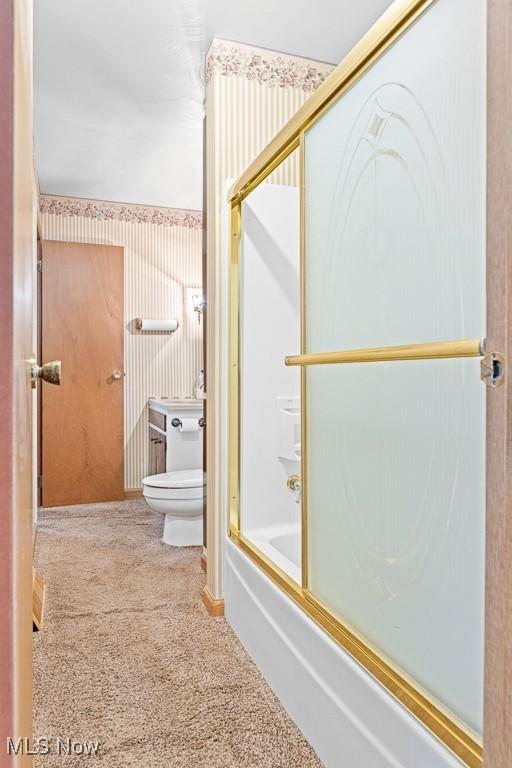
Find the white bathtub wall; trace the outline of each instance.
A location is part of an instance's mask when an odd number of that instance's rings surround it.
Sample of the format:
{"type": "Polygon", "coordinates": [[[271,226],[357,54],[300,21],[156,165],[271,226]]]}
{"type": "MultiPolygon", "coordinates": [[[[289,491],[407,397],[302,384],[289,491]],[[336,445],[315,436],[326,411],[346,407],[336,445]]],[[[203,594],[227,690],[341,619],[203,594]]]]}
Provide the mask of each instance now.
{"type": "Polygon", "coordinates": [[[228,541],[226,549],[225,580],[225,610],[228,621],[286,709],[315,750],[326,768],[461,768],[462,763],[427,731],[424,727],[375,680],[257,568],[236,545],[228,541]]]}
{"type": "Polygon", "coordinates": [[[299,188],[265,183],[250,194],[242,206],[241,312],[241,478],[240,501],[242,530],[246,533],[297,522],[300,518],[300,507],[286,484],[288,475],[299,468],[278,457],[278,426],[276,398],[280,396],[292,398],[300,394],[300,369],[284,367],[284,357],[300,351],[300,237],[299,188]]]}
{"type": "Polygon", "coordinates": [[[42,195],[40,200],[42,235],[44,239],[117,245],[125,247],[125,489],[140,488],[148,463],[148,441],[146,404],[148,396],[191,396],[195,379],[202,364],[202,326],[198,326],[196,315],[185,304],[187,287],[196,288],[202,285],[202,214],[196,211],[128,205],[42,195]],[[173,334],[140,334],[134,330],[133,320],[138,317],[179,319],[181,327],[173,334]]]}
{"type": "MultiPolygon", "coordinates": [[[[207,56],[206,67],[206,143],[207,257],[208,322],[207,339],[207,400],[208,536],[208,560],[207,589],[213,597],[222,599],[224,595],[222,570],[223,552],[227,523],[227,440],[228,430],[227,407],[227,271],[228,263],[225,234],[226,220],[226,179],[236,179],[257,155],[324,80],[334,66],[263,49],[222,40],[214,39],[207,56]]],[[[286,171],[275,174],[280,183],[291,184],[296,166],[287,164],[286,171]]]]}

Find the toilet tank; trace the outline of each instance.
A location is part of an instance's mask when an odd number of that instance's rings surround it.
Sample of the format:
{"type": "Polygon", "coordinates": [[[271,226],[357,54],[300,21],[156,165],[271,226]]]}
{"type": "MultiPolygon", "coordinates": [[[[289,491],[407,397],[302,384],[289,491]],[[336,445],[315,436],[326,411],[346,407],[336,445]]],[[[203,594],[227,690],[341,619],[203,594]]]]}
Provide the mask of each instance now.
{"type": "Polygon", "coordinates": [[[198,422],[203,416],[203,401],[179,401],[175,403],[166,405],[167,418],[166,423],[167,438],[166,461],[166,468],[168,472],[177,470],[202,468],[203,462],[203,428],[198,425],[196,431],[189,432],[181,431],[179,426],[172,426],[173,419],[177,419],[181,422],[186,419],[191,419],[198,422]]]}

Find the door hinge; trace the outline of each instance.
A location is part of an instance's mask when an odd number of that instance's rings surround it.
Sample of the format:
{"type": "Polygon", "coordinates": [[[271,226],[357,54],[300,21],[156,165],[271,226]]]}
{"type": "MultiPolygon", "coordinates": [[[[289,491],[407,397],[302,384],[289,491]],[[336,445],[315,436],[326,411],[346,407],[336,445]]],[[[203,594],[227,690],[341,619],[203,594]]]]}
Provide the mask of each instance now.
{"type": "Polygon", "coordinates": [[[42,262],[42,260],[37,260],[36,265],[37,272],[38,272],[42,273],[43,269],[42,262]]]}
{"type": "Polygon", "coordinates": [[[481,360],[481,379],[489,388],[495,388],[503,384],[505,376],[505,357],[503,354],[496,352],[488,352],[481,360]]]}
{"type": "Polygon", "coordinates": [[[42,488],[43,484],[43,477],[42,475],[38,475],[37,482],[37,488],[40,489],[42,488]]]}

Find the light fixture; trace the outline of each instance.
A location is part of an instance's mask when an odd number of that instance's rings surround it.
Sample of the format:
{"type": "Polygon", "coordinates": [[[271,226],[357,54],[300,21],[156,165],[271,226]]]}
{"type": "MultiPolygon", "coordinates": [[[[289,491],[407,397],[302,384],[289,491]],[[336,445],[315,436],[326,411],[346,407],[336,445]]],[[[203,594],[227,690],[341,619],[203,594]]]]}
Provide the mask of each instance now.
{"type": "Polygon", "coordinates": [[[191,297],[194,311],[197,313],[198,325],[201,321],[201,316],[204,312],[206,308],[206,297],[200,294],[192,294],[191,297]]]}

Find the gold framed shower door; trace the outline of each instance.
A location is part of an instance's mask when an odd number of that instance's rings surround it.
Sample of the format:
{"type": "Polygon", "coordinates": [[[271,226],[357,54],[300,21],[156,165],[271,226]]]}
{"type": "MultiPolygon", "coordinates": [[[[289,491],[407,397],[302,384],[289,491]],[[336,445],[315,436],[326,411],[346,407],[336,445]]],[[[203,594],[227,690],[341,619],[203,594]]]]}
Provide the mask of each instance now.
{"type": "Polygon", "coordinates": [[[482,764],[482,746],[477,739],[401,671],[316,598],[308,589],[307,546],[307,464],[306,369],[310,365],[374,362],[383,360],[392,361],[462,357],[481,357],[484,353],[484,342],[480,339],[466,339],[396,347],[336,351],[313,354],[305,351],[304,209],[304,134],[371,66],[432,4],[443,0],[396,0],[372,28],[240,177],[230,191],[229,294],[229,480],[228,533],[234,543],[313,620],[369,672],[452,752],[471,768],[479,768],[482,764]],[[240,519],[240,434],[241,424],[240,399],[240,249],[242,226],[242,204],[245,198],[298,148],[300,152],[301,347],[300,354],[286,358],[286,365],[301,365],[302,499],[302,576],[300,585],[278,567],[242,533],[240,519]]]}

